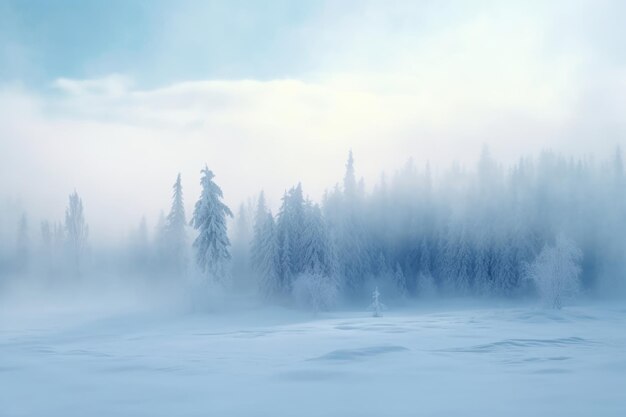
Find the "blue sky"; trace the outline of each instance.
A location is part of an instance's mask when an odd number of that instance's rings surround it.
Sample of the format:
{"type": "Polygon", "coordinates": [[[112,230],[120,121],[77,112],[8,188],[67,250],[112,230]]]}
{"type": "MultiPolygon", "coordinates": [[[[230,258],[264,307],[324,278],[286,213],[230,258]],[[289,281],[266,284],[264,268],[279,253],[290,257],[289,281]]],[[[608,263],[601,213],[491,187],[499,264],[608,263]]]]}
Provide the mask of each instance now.
{"type": "Polygon", "coordinates": [[[164,83],[189,79],[214,78],[269,78],[294,76],[306,70],[313,64],[312,59],[301,46],[301,37],[316,35],[300,31],[306,24],[316,18],[324,9],[323,3],[315,1],[178,1],[68,0],[48,1],[18,0],[0,2],[0,41],[3,45],[0,66],[0,76],[4,81],[19,79],[40,84],[58,77],[81,78],[92,78],[114,73],[122,73],[133,76],[144,84],[164,83]]]}
{"type": "Polygon", "coordinates": [[[470,6],[461,2],[438,1],[406,2],[283,0],[262,1],[140,0],[66,0],[48,1],[26,0],[0,0],[0,81],[19,81],[41,86],[59,77],[83,79],[102,77],[112,73],[121,73],[132,77],[143,85],[150,86],[192,79],[260,79],[295,78],[329,70],[328,56],[351,54],[345,43],[349,40],[358,52],[365,48],[371,50],[371,55],[356,57],[359,65],[377,66],[384,58],[388,46],[383,44],[387,36],[396,34],[413,44],[423,34],[438,28],[443,29],[479,13],[485,7],[482,1],[470,6]],[[382,32],[386,37],[377,40],[371,36],[382,32]]]}
{"type": "Polygon", "coordinates": [[[19,80],[40,85],[60,77],[73,78],[97,78],[113,73],[127,74],[147,86],[192,79],[225,79],[248,78],[257,79],[290,78],[328,70],[327,58],[335,48],[343,54],[352,52],[343,48],[347,39],[358,50],[366,46],[373,54],[357,64],[376,67],[390,46],[383,44],[392,36],[409,50],[434,32],[452,30],[464,22],[498,10],[504,21],[509,13],[534,16],[544,27],[544,43],[548,54],[578,48],[592,50],[601,64],[625,64],[626,51],[621,42],[624,35],[623,18],[626,14],[626,3],[619,1],[534,1],[519,3],[484,1],[355,1],[273,0],[269,1],[161,0],[59,0],[51,1],[29,0],[0,0],[0,81],[19,80]],[[383,38],[371,37],[383,33],[383,38]],[[357,45],[360,37],[364,45],[357,45]]]}

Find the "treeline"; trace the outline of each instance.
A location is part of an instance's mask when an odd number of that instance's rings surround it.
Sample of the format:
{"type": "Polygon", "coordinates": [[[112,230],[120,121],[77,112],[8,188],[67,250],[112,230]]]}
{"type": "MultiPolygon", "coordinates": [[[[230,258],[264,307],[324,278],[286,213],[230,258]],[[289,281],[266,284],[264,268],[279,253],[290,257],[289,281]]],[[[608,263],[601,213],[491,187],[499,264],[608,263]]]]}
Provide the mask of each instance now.
{"type": "Polygon", "coordinates": [[[507,169],[497,163],[485,147],[475,170],[467,170],[457,165],[435,177],[428,166],[418,169],[410,160],[388,180],[384,175],[370,193],[362,181],[357,181],[352,154],[348,159],[345,176],[342,183],[326,193],[320,206],[304,198],[300,184],[284,194],[279,212],[274,217],[266,208],[261,194],[256,214],[251,259],[256,272],[263,278],[261,287],[267,295],[289,294],[302,274],[326,276],[329,285],[336,285],[344,297],[362,299],[377,285],[386,293],[401,297],[431,296],[437,294],[446,296],[517,297],[532,294],[536,288],[528,276],[529,267],[545,246],[554,245],[560,234],[573,244],[571,251],[583,251],[579,260],[583,287],[592,291],[604,286],[616,291],[623,286],[626,263],[624,258],[626,215],[624,200],[625,184],[621,152],[617,149],[612,160],[597,164],[591,158],[574,160],[546,151],[537,158],[523,158],[507,169]]]}
{"type": "MultiPolygon", "coordinates": [[[[120,271],[132,269],[149,277],[167,277],[185,283],[180,277],[199,277],[235,289],[253,288],[270,300],[293,300],[317,309],[328,308],[340,300],[365,300],[376,286],[386,298],[404,298],[442,296],[517,297],[532,295],[539,287],[529,276],[537,276],[537,262],[542,261],[543,270],[558,271],[559,259],[550,260],[547,254],[560,254],[576,264],[561,269],[577,272],[585,290],[618,292],[624,289],[626,212],[624,193],[626,182],[620,149],[608,160],[572,159],[547,151],[534,158],[523,158],[507,168],[493,159],[485,147],[474,170],[456,164],[446,171],[433,172],[428,165],[419,168],[410,160],[390,177],[383,176],[371,189],[358,177],[351,152],[348,159],[344,178],[317,203],[309,199],[299,183],[284,193],[277,213],[271,213],[262,191],[254,203],[242,204],[228,236],[227,225],[232,213],[222,201],[222,194],[209,169],[202,170],[202,193],[195,205],[191,221],[187,221],[180,175],[174,184],[171,209],[162,217],[151,240],[145,220],[139,225],[127,247],[110,256],[120,271]]],[[[50,259],[48,268],[79,273],[88,256],[87,231],[79,196],[72,194],[64,223],[42,224],[41,239],[50,259]],[[63,253],[63,262],[59,262],[55,252],[63,253]]],[[[27,270],[29,247],[25,217],[19,225],[14,256],[8,256],[2,270],[16,272],[27,270]]]]}

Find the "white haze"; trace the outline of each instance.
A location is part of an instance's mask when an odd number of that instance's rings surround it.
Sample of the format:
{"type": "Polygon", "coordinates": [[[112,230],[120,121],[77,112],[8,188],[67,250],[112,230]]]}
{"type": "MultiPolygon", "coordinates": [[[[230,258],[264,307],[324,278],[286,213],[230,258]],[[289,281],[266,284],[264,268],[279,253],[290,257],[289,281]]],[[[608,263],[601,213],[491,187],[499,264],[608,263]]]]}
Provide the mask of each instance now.
{"type": "Polygon", "coordinates": [[[0,0],[0,416],[106,417],[285,416],[581,416],[624,417],[626,406],[626,172],[623,159],[626,146],[626,1],[594,1],[259,1],[13,2],[0,0]]]}
{"type": "MultiPolygon", "coordinates": [[[[301,180],[307,193],[316,199],[341,176],[346,153],[351,148],[358,157],[360,174],[372,185],[383,171],[392,172],[411,155],[420,166],[429,161],[435,170],[443,170],[455,160],[470,166],[477,160],[482,144],[488,144],[495,157],[506,163],[547,148],[580,157],[592,154],[603,158],[624,141],[626,101],[626,73],[619,41],[620,2],[584,2],[565,8],[566,2],[533,2],[526,6],[486,2],[471,8],[393,2],[390,6],[365,2],[354,13],[347,13],[352,6],[326,5],[324,11],[291,36],[310,56],[306,70],[264,78],[175,80],[145,85],[141,77],[122,74],[97,75],[88,79],[69,79],[60,74],[43,90],[33,89],[18,81],[6,82],[0,89],[0,198],[19,201],[35,221],[62,217],[66,195],[76,188],[86,200],[94,239],[117,240],[145,214],[153,227],[160,211],[168,209],[169,184],[179,171],[183,174],[188,206],[199,193],[198,172],[207,162],[225,191],[226,202],[232,206],[264,189],[275,208],[284,189],[301,180]]],[[[176,30],[164,47],[191,34],[184,30],[196,17],[185,5],[171,22],[176,30]]]]}

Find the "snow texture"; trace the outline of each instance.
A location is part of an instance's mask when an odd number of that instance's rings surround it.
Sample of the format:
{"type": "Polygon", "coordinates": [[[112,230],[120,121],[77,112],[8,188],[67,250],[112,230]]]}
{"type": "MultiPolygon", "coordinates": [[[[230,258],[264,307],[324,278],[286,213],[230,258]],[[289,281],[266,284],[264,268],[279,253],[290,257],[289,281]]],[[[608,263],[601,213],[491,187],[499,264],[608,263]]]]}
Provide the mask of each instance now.
{"type": "Polygon", "coordinates": [[[316,416],[413,416],[417,415],[508,416],[623,416],[626,410],[626,333],[626,309],[619,307],[577,306],[558,311],[513,307],[493,309],[426,307],[389,312],[383,317],[373,318],[362,312],[343,312],[312,317],[304,313],[276,308],[211,314],[158,314],[142,311],[102,315],[53,312],[44,319],[19,317],[3,308],[0,325],[0,414],[4,417],[33,416],[316,416]]]}

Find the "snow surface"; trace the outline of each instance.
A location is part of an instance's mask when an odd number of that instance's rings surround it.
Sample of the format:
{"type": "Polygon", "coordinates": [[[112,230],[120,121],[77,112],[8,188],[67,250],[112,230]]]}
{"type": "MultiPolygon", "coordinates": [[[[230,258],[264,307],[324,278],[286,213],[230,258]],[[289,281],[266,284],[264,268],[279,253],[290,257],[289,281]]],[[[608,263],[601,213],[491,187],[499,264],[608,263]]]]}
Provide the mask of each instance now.
{"type": "Polygon", "coordinates": [[[172,312],[134,311],[112,314],[51,312],[44,317],[28,317],[4,310],[0,311],[0,416],[360,416],[626,416],[626,307],[575,306],[556,313],[531,307],[475,308],[451,308],[437,307],[392,311],[377,319],[365,312],[338,312],[313,317],[302,312],[264,308],[234,312],[185,314],[172,312]]]}

